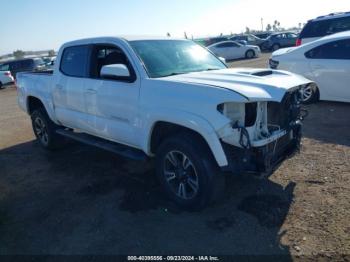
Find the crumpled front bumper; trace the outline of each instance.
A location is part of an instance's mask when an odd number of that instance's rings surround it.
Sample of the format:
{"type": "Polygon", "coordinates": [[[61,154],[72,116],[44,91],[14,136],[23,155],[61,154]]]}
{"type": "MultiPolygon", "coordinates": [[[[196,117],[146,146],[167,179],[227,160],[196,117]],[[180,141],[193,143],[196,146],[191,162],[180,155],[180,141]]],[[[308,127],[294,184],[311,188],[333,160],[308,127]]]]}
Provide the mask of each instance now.
{"type": "Polygon", "coordinates": [[[270,176],[284,160],[299,151],[301,138],[302,126],[301,121],[296,121],[287,131],[285,135],[272,142],[265,145],[264,146],[252,147],[248,149],[241,148],[222,142],[223,148],[228,161],[228,166],[222,167],[222,171],[234,173],[251,173],[260,176],[270,176]]]}

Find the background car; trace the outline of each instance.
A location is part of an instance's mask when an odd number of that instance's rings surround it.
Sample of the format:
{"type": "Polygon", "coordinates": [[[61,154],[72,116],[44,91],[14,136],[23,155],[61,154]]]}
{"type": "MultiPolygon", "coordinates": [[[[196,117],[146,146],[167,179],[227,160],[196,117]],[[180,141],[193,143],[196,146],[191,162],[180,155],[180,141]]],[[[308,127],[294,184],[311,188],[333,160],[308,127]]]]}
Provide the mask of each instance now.
{"type": "Polygon", "coordinates": [[[262,45],[262,49],[270,50],[274,51],[280,49],[278,48],[287,47],[295,46],[296,41],[298,37],[297,34],[296,34],[292,32],[283,32],[279,33],[275,33],[271,35],[266,39],[262,45]]]}
{"type": "Polygon", "coordinates": [[[34,71],[41,71],[46,69],[45,64],[45,62],[40,58],[27,58],[25,59],[13,60],[0,64],[0,71],[10,71],[13,77],[16,78],[16,74],[19,72],[34,71]]]}
{"type": "Polygon", "coordinates": [[[56,59],[56,56],[52,56],[54,57],[46,57],[42,58],[45,64],[46,69],[48,70],[52,70],[56,59]]]}
{"type": "Polygon", "coordinates": [[[344,31],[350,30],[350,12],[346,12],[344,13],[332,13],[328,15],[324,16],[317,17],[317,19],[309,20],[300,33],[299,37],[296,42],[297,47],[302,44],[317,40],[318,39],[327,35],[328,35],[344,31]]]}
{"type": "Polygon", "coordinates": [[[228,39],[227,37],[221,36],[223,37],[219,36],[221,37],[212,37],[206,38],[194,39],[194,40],[196,43],[206,47],[213,44],[224,41],[227,41],[228,39]]]}
{"type": "Polygon", "coordinates": [[[242,45],[234,41],[225,41],[223,42],[217,43],[210,46],[208,46],[208,49],[214,53],[214,54],[227,60],[229,60],[241,58],[252,58],[260,55],[260,49],[258,46],[248,45],[242,45]]]}
{"type": "Polygon", "coordinates": [[[7,85],[14,83],[14,79],[13,76],[12,76],[10,71],[0,71],[0,89],[4,88],[7,85]]]}
{"type": "Polygon", "coordinates": [[[262,33],[254,33],[254,37],[255,36],[261,39],[265,39],[271,35],[273,33],[271,32],[264,32],[262,33]]]}
{"type": "Polygon", "coordinates": [[[300,74],[316,82],[317,86],[308,86],[303,89],[303,99],[304,103],[309,103],[319,100],[326,100],[346,102],[350,102],[350,31],[337,33],[303,45],[298,47],[282,49],[273,53],[269,63],[271,68],[285,70],[300,74]]]}
{"type": "Polygon", "coordinates": [[[229,40],[234,41],[246,41],[248,45],[252,45],[259,46],[259,48],[264,41],[264,40],[259,38],[254,35],[250,34],[245,34],[241,35],[237,35],[230,38],[229,40]]]}

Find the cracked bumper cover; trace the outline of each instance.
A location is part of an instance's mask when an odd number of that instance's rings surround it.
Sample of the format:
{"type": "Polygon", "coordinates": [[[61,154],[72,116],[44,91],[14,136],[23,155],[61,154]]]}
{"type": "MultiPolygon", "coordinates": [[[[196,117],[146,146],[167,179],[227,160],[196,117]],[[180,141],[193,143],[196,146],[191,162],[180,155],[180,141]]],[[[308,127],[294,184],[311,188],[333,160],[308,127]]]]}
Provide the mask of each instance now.
{"type": "Polygon", "coordinates": [[[277,167],[287,158],[299,151],[300,147],[302,125],[300,121],[295,121],[285,133],[284,135],[273,141],[263,146],[254,146],[248,149],[241,148],[222,142],[221,142],[228,161],[228,165],[221,168],[224,171],[234,173],[250,173],[267,176],[272,174],[277,167]]]}

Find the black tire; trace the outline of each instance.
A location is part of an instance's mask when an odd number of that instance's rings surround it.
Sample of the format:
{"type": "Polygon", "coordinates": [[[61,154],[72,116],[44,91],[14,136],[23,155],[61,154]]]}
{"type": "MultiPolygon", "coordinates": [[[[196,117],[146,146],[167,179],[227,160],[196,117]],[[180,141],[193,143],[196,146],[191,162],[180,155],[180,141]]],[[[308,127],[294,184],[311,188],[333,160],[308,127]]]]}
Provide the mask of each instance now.
{"type": "Polygon", "coordinates": [[[255,57],[255,52],[253,50],[250,50],[246,51],[245,57],[248,59],[251,59],[255,57]]]}
{"type": "Polygon", "coordinates": [[[280,45],[278,44],[273,44],[271,48],[273,50],[271,51],[275,51],[279,49],[280,49],[280,45]]]}
{"type": "Polygon", "coordinates": [[[43,108],[39,108],[35,110],[34,110],[32,114],[31,115],[32,125],[33,131],[41,146],[46,149],[50,150],[54,150],[59,148],[63,146],[65,141],[64,137],[61,136],[56,133],[56,130],[63,127],[57,125],[53,122],[51,120],[47,114],[46,110],[43,108]],[[42,124],[41,130],[41,134],[39,131],[40,127],[40,123],[42,124]]]}
{"type": "Polygon", "coordinates": [[[220,172],[215,160],[206,144],[195,134],[185,132],[171,137],[164,140],[158,149],[156,155],[156,172],[159,180],[167,196],[183,209],[199,210],[207,205],[216,201],[223,195],[225,187],[225,176],[220,172]],[[176,168],[170,160],[172,154],[174,154],[174,158],[178,164],[176,168]],[[188,167],[185,168],[186,165],[181,153],[188,159],[188,167]],[[170,171],[172,166],[175,172],[170,171]],[[192,189],[197,186],[197,190],[192,189]],[[183,186],[179,186],[182,182],[183,186]],[[181,193],[183,190],[185,194],[181,193]]]}
{"type": "Polygon", "coordinates": [[[2,82],[0,80],[0,89],[3,89],[4,88],[2,82]]]}
{"type": "Polygon", "coordinates": [[[310,86],[306,86],[302,93],[302,103],[305,104],[311,104],[317,102],[319,98],[319,91],[317,87],[309,85],[310,86]]]}

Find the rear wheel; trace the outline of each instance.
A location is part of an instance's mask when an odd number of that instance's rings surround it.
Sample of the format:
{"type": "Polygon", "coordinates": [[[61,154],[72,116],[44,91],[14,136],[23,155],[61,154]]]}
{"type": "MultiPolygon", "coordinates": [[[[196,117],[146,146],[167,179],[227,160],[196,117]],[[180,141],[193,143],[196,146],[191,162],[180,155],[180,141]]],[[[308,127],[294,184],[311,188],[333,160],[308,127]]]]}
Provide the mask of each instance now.
{"type": "Polygon", "coordinates": [[[255,52],[253,50],[249,50],[245,53],[247,54],[245,55],[247,59],[251,59],[251,58],[255,57],[255,52]]]}
{"type": "Polygon", "coordinates": [[[32,124],[33,129],[34,133],[43,148],[52,150],[59,148],[65,141],[65,139],[61,136],[56,133],[56,129],[62,128],[53,122],[52,122],[44,108],[38,108],[31,114],[32,124]]]}
{"type": "Polygon", "coordinates": [[[166,194],[182,208],[196,209],[197,210],[218,199],[223,192],[225,185],[224,176],[219,171],[215,161],[208,148],[198,137],[190,133],[183,133],[167,139],[162,143],[157,151],[156,162],[157,175],[166,194]]]}
{"type": "Polygon", "coordinates": [[[1,81],[0,82],[0,89],[3,89],[3,85],[1,81]]]}

